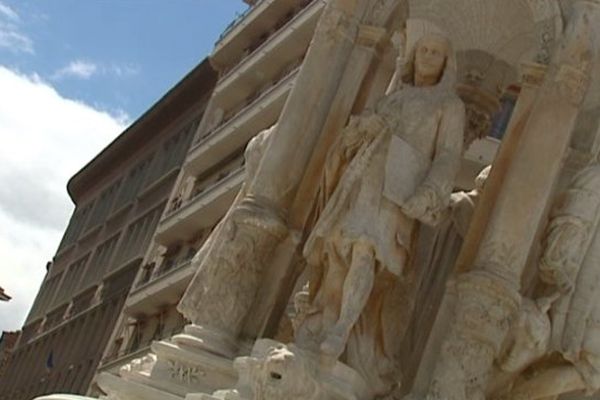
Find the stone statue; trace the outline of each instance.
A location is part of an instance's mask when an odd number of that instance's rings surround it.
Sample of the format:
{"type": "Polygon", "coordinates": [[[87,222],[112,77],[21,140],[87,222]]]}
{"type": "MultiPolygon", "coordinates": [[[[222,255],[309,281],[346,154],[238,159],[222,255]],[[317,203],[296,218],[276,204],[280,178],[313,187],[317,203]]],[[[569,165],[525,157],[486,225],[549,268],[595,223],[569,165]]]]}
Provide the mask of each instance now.
{"type": "Polygon", "coordinates": [[[600,238],[599,231],[600,209],[600,164],[595,164],[584,169],[576,175],[567,191],[559,197],[546,230],[543,253],[540,262],[540,278],[547,283],[557,299],[550,308],[551,332],[549,340],[549,359],[531,366],[535,373],[517,380],[509,398],[514,399],[555,399],[561,394],[582,389],[590,395],[600,389],[600,277],[600,238]]]}
{"type": "Polygon", "coordinates": [[[330,152],[323,176],[317,214],[318,218],[304,248],[309,270],[310,308],[297,332],[297,344],[337,360],[346,350],[345,362],[364,376],[378,395],[388,392],[398,380],[398,368],[395,358],[396,348],[406,328],[402,315],[411,307],[411,297],[405,290],[408,284],[404,276],[410,275],[411,251],[420,223],[435,224],[448,206],[462,151],[465,112],[463,104],[454,92],[455,73],[453,57],[449,42],[442,36],[426,35],[417,42],[402,71],[402,85],[379,101],[375,108],[351,119],[330,152]]]}

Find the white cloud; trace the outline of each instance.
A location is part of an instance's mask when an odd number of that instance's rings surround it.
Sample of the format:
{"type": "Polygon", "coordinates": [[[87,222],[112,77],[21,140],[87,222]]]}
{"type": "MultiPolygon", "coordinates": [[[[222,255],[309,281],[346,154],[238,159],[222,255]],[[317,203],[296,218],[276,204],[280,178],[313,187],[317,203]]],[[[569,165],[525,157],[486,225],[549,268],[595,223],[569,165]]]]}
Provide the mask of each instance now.
{"type": "Polygon", "coordinates": [[[132,76],[136,75],[140,73],[140,67],[136,65],[130,64],[124,65],[112,64],[107,70],[118,77],[123,77],[132,76]]]}
{"type": "Polygon", "coordinates": [[[0,284],[13,299],[7,303],[0,303],[0,330],[13,330],[21,327],[45,273],[45,264],[54,254],[73,208],[66,191],[66,184],[69,178],[125,128],[123,124],[107,113],[99,111],[85,104],[62,97],[56,90],[37,76],[27,77],[0,66],[0,154],[0,256],[0,284]]]}
{"type": "Polygon", "coordinates": [[[95,75],[112,75],[121,78],[132,76],[139,74],[140,70],[139,66],[132,64],[124,64],[126,65],[114,64],[106,65],[94,63],[90,61],[80,59],[72,61],[64,67],[56,71],[51,78],[55,80],[61,79],[67,77],[83,79],[88,79],[95,75]]]}
{"type": "Polygon", "coordinates": [[[73,77],[83,79],[89,79],[90,77],[98,72],[98,66],[91,62],[83,60],[76,60],[72,61],[66,66],[57,71],[53,76],[54,79],[59,79],[65,77],[73,77]]]}
{"type": "Polygon", "coordinates": [[[4,16],[4,17],[13,21],[19,21],[20,19],[18,15],[12,8],[5,4],[1,2],[0,3],[0,15],[4,16]]]}
{"type": "Polygon", "coordinates": [[[15,52],[24,52],[33,54],[34,50],[33,41],[24,33],[20,30],[20,18],[16,11],[11,8],[0,0],[0,47],[15,52]]]}

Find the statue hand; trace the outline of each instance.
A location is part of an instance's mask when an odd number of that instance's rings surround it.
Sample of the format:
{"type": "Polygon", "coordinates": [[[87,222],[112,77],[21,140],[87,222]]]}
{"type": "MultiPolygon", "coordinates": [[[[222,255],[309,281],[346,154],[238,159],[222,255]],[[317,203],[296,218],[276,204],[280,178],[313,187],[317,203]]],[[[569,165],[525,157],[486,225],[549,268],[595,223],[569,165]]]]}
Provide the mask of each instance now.
{"type": "Polygon", "coordinates": [[[406,201],[402,207],[403,212],[409,217],[417,220],[428,225],[434,226],[441,222],[444,218],[446,210],[437,206],[438,200],[435,190],[426,186],[421,186],[416,190],[415,194],[406,201]]]}
{"type": "Polygon", "coordinates": [[[402,207],[404,213],[411,218],[416,219],[420,219],[424,216],[426,212],[429,207],[429,197],[428,193],[424,190],[418,189],[413,196],[412,196],[406,201],[402,207]]]}

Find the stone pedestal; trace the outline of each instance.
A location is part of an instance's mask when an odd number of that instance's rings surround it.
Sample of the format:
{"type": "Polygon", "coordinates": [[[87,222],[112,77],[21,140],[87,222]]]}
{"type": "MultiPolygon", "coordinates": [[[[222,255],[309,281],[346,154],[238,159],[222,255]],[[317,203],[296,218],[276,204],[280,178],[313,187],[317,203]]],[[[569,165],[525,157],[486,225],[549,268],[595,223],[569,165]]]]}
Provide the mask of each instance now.
{"type": "Polygon", "coordinates": [[[236,359],[234,365],[239,374],[239,380],[234,389],[218,391],[210,395],[203,393],[189,394],[185,400],[252,400],[256,399],[273,400],[285,399],[290,400],[369,400],[374,397],[366,383],[358,373],[343,363],[323,358],[321,356],[304,351],[292,345],[288,346],[269,339],[257,340],[250,357],[241,357],[236,359]]]}
{"type": "Polygon", "coordinates": [[[220,389],[233,387],[237,381],[237,373],[233,366],[234,343],[226,338],[221,337],[197,326],[190,325],[186,327],[184,333],[174,336],[171,340],[155,342],[151,347],[153,352],[143,358],[133,361],[122,368],[118,376],[107,373],[100,374],[96,381],[101,389],[113,397],[120,400],[154,399],[182,399],[189,393],[212,393],[220,389]]]}

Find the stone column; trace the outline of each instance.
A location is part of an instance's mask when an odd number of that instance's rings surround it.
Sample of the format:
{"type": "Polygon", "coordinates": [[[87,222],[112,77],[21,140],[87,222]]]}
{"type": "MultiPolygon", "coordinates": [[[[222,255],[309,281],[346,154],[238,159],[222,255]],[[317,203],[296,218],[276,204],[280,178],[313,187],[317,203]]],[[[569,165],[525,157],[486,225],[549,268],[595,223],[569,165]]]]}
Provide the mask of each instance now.
{"type": "MultiPolygon", "coordinates": [[[[275,248],[288,235],[287,211],[290,206],[330,111],[355,44],[363,17],[382,0],[332,0],[327,6],[322,15],[307,55],[266,150],[267,156],[263,158],[253,179],[247,186],[247,195],[229,213],[228,240],[213,247],[201,263],[200,270],[207,268],[214,272],[197,274],[186,291],[178,309],[196,325],[202,327],[192,334],[210,338],[201,343],[220,342],[235,343],[248,313],[252,306],[262,277],[263,267],[270,259],[275,248]]],[[[232,348],[221,354],[230,357],[236,350],[232,348]]]]}
{"type": "Polygon", "coordinates": [[[497,198],[503,186],[503,182],[516,150],[519,144],[536,99],[547,69],[546,65],[534,63],[523,63],[521,67],[521,90],[504,137],[493,163],[493,168],[486,182],[485,188],[479,200],[458,258],[456,263],[455,272],[460,273],[468,271],[472,266],[482,238],[492,213],[497,198]]]}
{"type": "MultiPolygon", "coordinates": [[[[484,232],[487,227],[491,213],[494,209],[495,201],[502,188],[502,184],[506,173],[524,130],[525,125],[530,115],[540,87],[543,81],[547,66],[534,63],[526,63],[521,66],[521,90],[504,137],[494,162],[492,171],[486,182],[485,189],[480,197],[463,244],[453,272],[456,275],[467,272],[472,266],[484,232]]],[[[436,315],[425,348],[418,361],[418,368],[411,391],[416,397],[424,396],[428,389],[437,358],[440,351],[442,342],[453,320],[453,311],[456,305],[457,296],[454,281],[446,283],[446,289],[436,315]]]]}
{"type": "Polygon", "coordinates": [[[488,376],[511,321],[520,304],[520,279],[537,232],[544,219],[556,179],[559,174],[581,104],[587,90],[593,53],[595,49],[595,27],[600,25],[600,1],[578,1],[574,6],[575,11],[553,59],[507,169],[481,242],[478,247],[471,271],[461,276],[456,282],[457,300],[453,322],[443,344],[429,391],[430,398],[448,400],[484,400],[488,376]]]}
{"type": "Polygon", "coordinates": [[[297,247],[303,243],[307,223],[318,192],[320,180],[326,158],[331,146],[345,126],[358,97],[371,88],[364,84],[373,65],[381,61],[394,29],[402,28],[408,13],[408,3],[393,0],[380,1],[380,6],[369,9],[359,26],[354,46],[341,77],[340,83],[313,150],[300,178],[294,199],[289,207],[288,224],[293,233],[276,251],[276,256],[266,272],[265,281],[261,287],[260,297],[261,301],[253,312],[253,318],[249,320],[244,332],[250,336],[259,336],[265,333],[273,334],[277,327],[295,284],[295,275],[300,256],[301,250],[297,247]]]}

